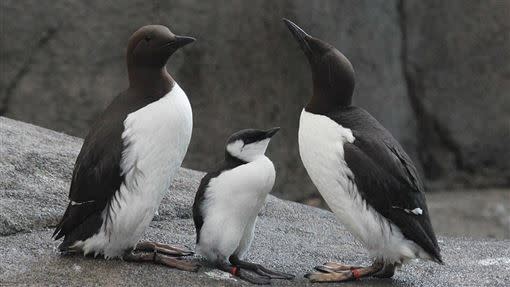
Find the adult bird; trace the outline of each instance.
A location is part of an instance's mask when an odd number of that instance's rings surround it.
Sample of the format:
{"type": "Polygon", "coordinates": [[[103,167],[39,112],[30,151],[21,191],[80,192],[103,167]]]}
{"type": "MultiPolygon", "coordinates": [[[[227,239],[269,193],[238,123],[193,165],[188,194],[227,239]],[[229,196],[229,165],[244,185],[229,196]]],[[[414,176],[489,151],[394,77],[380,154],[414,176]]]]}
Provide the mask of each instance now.
{"type": "Polygon", "coordinates": [[[369,251],[374,260],[373,264],[367,267],[353,266],[332,262],[316,267],[319,272],[308,274],[308,278],[315,282],[345,281],[369,276],[392,277],[396,268],[410,259],[419,258],[427,259],[442,263],[439,247],[431,224],[424,194],[424,188],[414,164],[401,146],[385,128],[365,110],[352,105],[352,97],[355,83],[354,70],[348,59],[330,44],[309,35],[291,21],[284,19],[285,23],[305,54],[312,70],[313,94],[301,113],[299,127],[299,150],[302,161],[311,179],[331,209],[346,228],[360,240],[369,251]]]}
{"type": "Polygon", "coordinates": [[[120,258],[131,261],[152,261],[172,267],[192,271],[196,270],[197,266],[187,261],[179,260],[174,257],[192,254],[192,252],[181,246],[174,246],[151,242],[138,242],[155,214],[161,201],[184,158],[190,141],[192,130],[192,110],[186,94],[172,78],[166,68],[167,59],[180,48],[194,41],[194,38],[174,35],[166,26],[150,25],[139,28],[129,39],[126,56],[129,79],[129,87],[118,95],[92,125],[82,147],[75,164],[69,195],[70,201],[64,214],[53,235],[57,239],[64,238],[58,249],[64,253],[77,253],[102,255],[106,258],[120,258]]]}

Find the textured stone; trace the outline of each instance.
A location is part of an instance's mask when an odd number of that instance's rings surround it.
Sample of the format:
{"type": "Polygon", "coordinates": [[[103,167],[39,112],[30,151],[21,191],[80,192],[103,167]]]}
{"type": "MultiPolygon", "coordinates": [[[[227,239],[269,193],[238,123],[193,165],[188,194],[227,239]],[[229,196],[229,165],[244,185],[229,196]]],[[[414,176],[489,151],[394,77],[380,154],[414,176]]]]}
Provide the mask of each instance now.
{"type": "Polygon", "coordinates": [[[297,146],[297,128],[300,111],[311,93],[311,77],[306,59],[282,22],[281,17],[293,19],[309,32],[330,42],[344,52],[351,60],[357,72],[356,103],[372,112],[404,145],[411,155],[415,155],[416,131],[414,117],[407,98],[401,60],[401,35],[396,1],[271,1],[198,1],[194,0],[166,1],[54,1],[44,6],[35,1],[18,1],[9,0],[1,2],[3,23],[1,51],[3,77],[0,82],[0,114],[30,122],[78,136],[84,136],[90,123],[115,95],[127,86],[124,59],[125,45],[130,34],[140,26],[149,23],[163,23],[177,33],[198,37],[198,41],[175,54],[168,68],[189,96],[194,110],[194,133],[185,166],[197,169],[211,168],[223,155],[223,146],[227,137],[236,130],[250,127],[259,128],[281,126],[282,130],[269,149],[269,154],[274,161],[280,175],[276,190],[280,196],[297,200],[305,199],[315,191],[300,162],[297,146]]]}
{"type": "MultiPolygon", "coordinates": [[[[60,256],[56,248],[59,243],[51,239],[52,232],[67,203],[68,184],[71,176],[74,159],[79,151],[81,140],[42,128],[0,117],[1,144],[0,149],[0,254],[0,284],[38,286],[42,285],[77,286],[103,285],[114,286],[244,286],[248,284],[229,277],[226,273],[216,271],[206,264],[196,273],[188,273],[150,264],[131,263],[114,260],[91,259],[80,256],[60,256]]],[[[308,281],[301,276],[317,264],[332,260],[342,261],[353,264],[369,264],[366,252],[336,220],[330,212],[269,196],[257,223],[254,241],[248,255],[250,260],[297,275],[294,281],[274,281],[275,286],[309,286],[308,281]]],[[[445,266],[423,261],[409,263],[390,280],[363,280],[364,286],[507,286],[510,281],[510,257],[509,240],[476,240],[464,238],[449,238],[439,236],[445,266]]],[[[195,238],[194,228],[191,216],[191,206],[195,192],[203,173],[185,169],[181,169],[164,199],[156,217],[144,235],[144,239],[177,243],[193,246],[195,238]]],[[[358,283],[345,283],[347,287],[358,283]]]]}
{"type": "Polygon", "coordinates": [[[420,158],[429,179],[439,181],[442,185],[483,186],[510,186],[510,150],[507,145],[510,140],[510,8],[510,1],[465,1],[461,0],[449,1],[413,1],[402,1],[403,24],[405,28],[406,58],[406,68],[409,85],[409,93],[418,121],[420,140],[419,150],[420,158]]]}
{"type": "Polygon", "coordinates": [[[468,236],[472,238],[487,238],[510,239],[510,189],[488,189],[486,190],[447,190],[431,192],[427,194],[427,201],[433,227],[437,234],[455,237],[459,237],[468,236]]]}
{"type": "Polygon", "coordinates": [[[268,151],[280,173],[275,191],[279,196],[300,201],[317,194],[300,162],[297,147],[297,128],[300,111],[311,92],[310,72],[305,58],[281,21],[282,16],[294,20],[310,33],[335,45],[350,58],[356,70],[357,82],[354,101],[377,117],[397,138],[423,171],[429,188],[510,186],[510,150],[506,144],[510,139],[510,60],[510,5],[508,1],[491,0],[482,2],[473,0],[433,1],[400,0],[296,1],[207,1],[187,0],[165,1],[72,1],[56,0],[44,5],[34,0],[17,1],[5,0],[0,3],[2,18],[0,49],[0,114],[40,125],[77,136],[84,136],[91,122],[118,92],[127,86],[124,58],[125,45],[130,34],[140,26],[151,23],[162,23],[177,33],[196,36],[198,41],[177,53],[170,62],[169,69],[187,93],[194,109],[194,133],[185,166],[196,169],[210,169],[223,155],[223,144],[229,134],[241,128],[281,126],[282,130],[268,151]]]}

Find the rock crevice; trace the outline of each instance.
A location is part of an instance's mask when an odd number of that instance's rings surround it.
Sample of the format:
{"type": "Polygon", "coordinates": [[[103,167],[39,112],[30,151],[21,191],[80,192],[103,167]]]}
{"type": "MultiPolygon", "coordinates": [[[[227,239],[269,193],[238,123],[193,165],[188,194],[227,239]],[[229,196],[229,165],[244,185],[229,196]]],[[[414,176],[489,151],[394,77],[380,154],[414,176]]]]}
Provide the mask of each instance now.
{"type": "MultiPolygon", "coordinates": [[[[25,75],[29,74],[31,66],[33,62],[34,58],[34,54],[46,46],[49,41],[53,38],[57,32],[57,28],[53,27],[47,28],[47,30],[37,42],[36,46],[30,50],[32,51],[28,58],[19,70],[11,81],[7,83],[2,101],[0,105],[0,116],[3,116],[7,114],[11,98],[15,89],[16,89],[18,85],[25,75]]],[[[11,41],[16,39],[10,39],[11,41]]]]}

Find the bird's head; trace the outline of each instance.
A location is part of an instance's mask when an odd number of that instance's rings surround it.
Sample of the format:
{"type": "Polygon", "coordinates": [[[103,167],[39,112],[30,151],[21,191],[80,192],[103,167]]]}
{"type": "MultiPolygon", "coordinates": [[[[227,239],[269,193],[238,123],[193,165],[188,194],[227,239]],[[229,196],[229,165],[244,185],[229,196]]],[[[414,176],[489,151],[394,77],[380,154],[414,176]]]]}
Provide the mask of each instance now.
{"type": "Polygon", "coordinates": [[[264,155],[270,140],[279,130],[279,127],[275,127],[267,130],[247,129],[239,131],[230,136],[226,144],[226,157],[232,157],[247,162],[251,162],[259,157],[264,155]]]}
{"type": "Polygon", "coordinates": [[[343,54],[330,44],[311,36],[298,26],[287,19],[282,19],[300,46],[307,58],[312,71],[313,87],[314,94],[311,100],[307,106],[307,110],[313,108],[312,112],[324,113],[329,110],[343,106],[350,106],[355,83],[354,70],[350,62],[343,54]]]}
{"type": "Polygon", "coordinates": [[[195,39],[191,37],[181,36],[174,35],[167,27],[160,25],[148,25],[140,28],[130,37],[127,50],[127,57],[128,67],[137,67],[154,68],[159,69],[165,66],[170,56],[180,48],[195,41],[195,39]]]}

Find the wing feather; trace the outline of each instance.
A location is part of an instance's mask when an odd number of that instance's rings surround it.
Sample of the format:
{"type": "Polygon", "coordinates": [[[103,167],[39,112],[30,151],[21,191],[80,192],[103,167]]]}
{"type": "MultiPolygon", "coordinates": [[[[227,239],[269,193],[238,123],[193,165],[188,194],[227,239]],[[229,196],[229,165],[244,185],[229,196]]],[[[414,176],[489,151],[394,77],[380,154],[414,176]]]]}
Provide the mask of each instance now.
{"type": "Polygon", "coordinates": [[[115,119],[117,115],[114,109],[108,113],[108,109],[93,125],[83,144],[75,164],[69,194],[70,202],[60,222],[55,229],[53,236],[57,239],[67,236],[62,246],[66,247],[66,243],[87,238],[97,232],[102,224],[101,214],[119,189],[123,179],[121,172],[120,162],[123,146],[121,136],[123,128],[123,122],[115,119]]]}
{"type": "Polygon", "coordinates": [[[355,142],[344,144],[345,159],[354,176],[354,180],[363,199],[378,212],[397,226],[407,238],[415,242],[434,258],[441,263],[440,251],[430,222],[428,210],[421,182],[417,174],[416,169],[409,158],[398,144],[392,144],[389,140],[381,141],[358,132],[354,132],[355,142]],[[421,209],[421,214],[408,212],[417,208],[421,209]]]}

